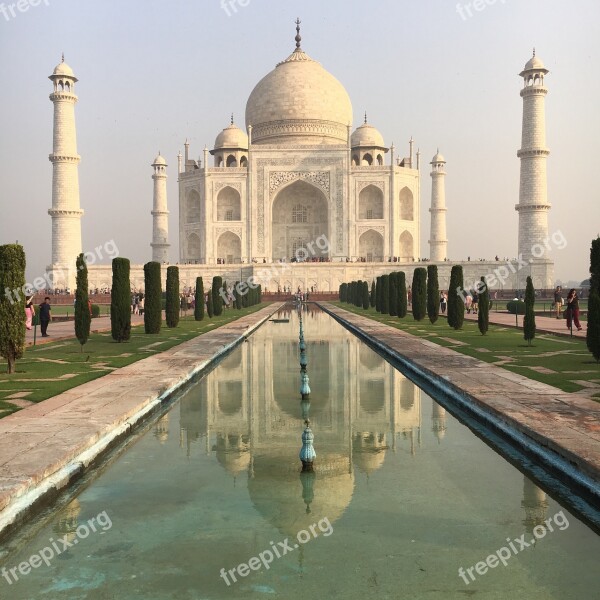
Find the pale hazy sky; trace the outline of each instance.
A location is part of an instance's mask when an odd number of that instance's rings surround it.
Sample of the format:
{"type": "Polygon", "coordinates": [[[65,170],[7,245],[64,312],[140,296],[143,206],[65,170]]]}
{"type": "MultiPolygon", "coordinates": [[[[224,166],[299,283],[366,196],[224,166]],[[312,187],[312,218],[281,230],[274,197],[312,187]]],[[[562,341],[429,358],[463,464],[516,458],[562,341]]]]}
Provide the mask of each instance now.
{"type": "Polygon", "coordinates": [[[302,18],[302,48],[343,83],[353,102],[355,127],[361,123],[364,111],[399,155],[406,155],[411,134],[422,151],[421,256],[429,255],[430,161],[438,146],[447,159],[447,188],[449,257],[455,259],[516,255],[519,164],[522,101],[520,72],[535,48],[548,69],[546,108],[550,213],[549,232],[561,230],[568,242],[564,250],[554,250],[557,278],[582,280],[588,276],[590,242],[600,231],[600,214],[595,141],[600,139],[599,99],[600,95],[600,2],[596,0],[480,0],[484,10],[475,11],[471,2],[461,2],[462,18],[455,0],[343,0],[239,0],[225,12],[219,0],[42,0],[39,6],[0,17],[1,82],[0,141],[1,196],[0,243],[19,241],[26,247],[29,280],[43,272],[51,252],[51,190],[52,112],[50,75],[63,53],[78,78],[77,124],[84,250],[115,240],[121,254],[139,264],[151,259],[152,160],[159,150],[168,159],[171,261],[178,261],[177,153],[189,137],[192,157],[198,157],[228,123],[231,111],[242,128],[246,101],[255,84],[294,49],[294,18],[302,18]]]}

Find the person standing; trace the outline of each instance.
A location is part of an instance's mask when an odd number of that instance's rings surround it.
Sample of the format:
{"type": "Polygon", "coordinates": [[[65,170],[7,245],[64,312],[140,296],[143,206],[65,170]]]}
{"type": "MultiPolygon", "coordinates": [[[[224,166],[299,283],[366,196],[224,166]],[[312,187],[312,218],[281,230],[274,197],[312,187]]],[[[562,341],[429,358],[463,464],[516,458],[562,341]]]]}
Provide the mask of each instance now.
{"type": "Polygon", "coordinates": [[[35,311],[33,305],[33,297],[31,296],[26,299],[26,305],[25,309],[26,319],[26,328],[30,331],[32,328],[33,317],[35,316],[35,311]]]}
{"type": "Polygon", "coordinates": [[[447,300],[446,296],[444,292],[442,292],[440,298],[440,310],[442,314],[445,314],[447,306],[447,300]]]}
{"type": "Polygon", "coordinates": [[[43,303],[39,305],[40,315],[40,319],[41,333],[42,337],[50,337],[47,333],[47,328],[49,323],[51,319],[51,312],[50,297],[46,296],[43,303]]]}
{"type": "Polygon", "coordinates": [[[562,309],[563,301],[561,293],[561,286],[556,286],[554,294],[554,304],[556,319],[562,319],[562,309]]]}
{"type": "Polygon", "coordinates": [[[477,291],[475,289],[472,293],[472,301],[471,308],[473,312],[473,314],[477,314],[478,312],[479,295],[477,291]]]}
{"type": "Polygon", "coordinates": [[[567,328],[571,330],[571,324],[572,319],[578,331],[582,330],[579,320],[579,310],[578,297],[575,289],[571,289],[567,297],[567,328]]]}

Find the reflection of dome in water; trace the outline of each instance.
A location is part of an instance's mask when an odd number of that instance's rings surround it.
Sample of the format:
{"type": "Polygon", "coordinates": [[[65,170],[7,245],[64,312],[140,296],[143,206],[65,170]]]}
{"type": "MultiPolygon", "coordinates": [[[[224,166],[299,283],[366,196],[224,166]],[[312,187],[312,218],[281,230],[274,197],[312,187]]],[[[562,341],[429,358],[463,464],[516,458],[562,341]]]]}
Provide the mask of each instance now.
{"type": "Polygon", "coordinates": [[[260,514],[284,535],[296,536],[297,532],[325,518],[332,524],[340,518],[351,502],[354,489],[354,475],[348,472],[348,457],[340,454],[332,453],[322,454],[317,450],[317,460],[315,464],[315,478],[309,482],[304,478],[305,485],[311,484],[314,497],[310,503],[309,514],[302,494],[307,495],[302,483],[300,462],[295,451],[293,456],[288,456],[289,449],[285,448],[286,456],[259,456],[254,459],[254,475],[248,482],[248,488],[251,500],[260,514]]]}
{"type": "Polygon", "coordinates": [[[74,499],[58,514],[58,518],[53,527],[53,531],[59,536],[66,536],[67,540],[71,542],[76,536],[76,532],[78,525],[78,520],[81,510],[79,499],[74,499]]]}
{"type": "Polygon", "coordinates": [[[234,435],[230,434],[226,436],[219,434],[217,438],[216,455],[218,461],[231,476],[236,476],[248,469],[250,462],[249,444],[246,436],[234,435]]]}
{"type": "Polygon", "coordinates": [[[360,471],[369,475],[380,468],[384,464],[386,451],[388,447],[386,443],[384,434],[362,433],[355,433],[353,443],[353,462],[360,471]]]}

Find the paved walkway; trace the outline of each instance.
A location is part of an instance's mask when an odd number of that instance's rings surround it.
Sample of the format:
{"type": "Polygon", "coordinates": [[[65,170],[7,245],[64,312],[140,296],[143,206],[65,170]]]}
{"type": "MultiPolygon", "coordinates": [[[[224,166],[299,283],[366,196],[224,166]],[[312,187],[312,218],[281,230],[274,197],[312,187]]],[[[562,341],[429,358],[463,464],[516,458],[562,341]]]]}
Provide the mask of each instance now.
{"type": "MultiPolygon", "coordinates": [[[[50,337],[46,338],[41,338],[41,331],[39,325],[37,328],[35,345],[48,343],[59,340],[71,338],[75,337],[74,326],[74,321],[54,321],[49,324],[47,331],[50,337]]],[[[95,333],[106,331],[110,331],[111,327],[110,316],[102,316],[92,319],[90,332],[95,333]]],[[[26,331],[26,345],[33,345],[34,339],[34,329],[26,331]]],[[[143,316],[137,315],[132,315],[132,326],[135,325],[143,324],[143,316]]]]}
{"type": "Polygon", "coordinates": [[[158,409],[163,401],[193,376],[207,369],[219,357],[245,338],[281,307],[282,303],[275,303],[161,353],[139,361],[8,416],[0,420],[0,535],[25,518],[31,505],[45,495],[66,486],[75,477],[81,474],[102,451],[109,447],[151,411],[158,409]]]}
{"type": "Polygon", "coordinates": [[[449,389],[455,398],[467,398],[467,406],[474,406],[492,419],[520,432],[544,448],[548,448],[595,481],[596,494],[600,498],[600,403],[595,402],[578,393],[569,393],[440,346],[369,318],[354,314],[327,303],[322,303],[323,308],[354,331],[374,342],[381,350],[405,365],[418,376],[423,375],[443,393],[449,389]]]}
{"type": "MultiPolygon", "coordinates": [[[[570,336],[571,332],[567,327],[567,323],[566,319],[558,319],[550,317],[545,317],[535,316],[537,334],[542,333],[549,333],[555,335],[570,336]]],[[[517,327],[522,329],[523,325],[523,315],[518,315],[518,325],[515,324],[515,315],[504,312],[495,312],[491,311],[489,314],[489,322],[498,325],[510,327],[517,327]]],[[[586,339],[587,322],[581,322],[582,330],[578,331],[573,325],[573,336],[582,339],[586,339]]],[[[472,313],[465,313],[465,319],[477,321],[477,315],[472,313]]]]}

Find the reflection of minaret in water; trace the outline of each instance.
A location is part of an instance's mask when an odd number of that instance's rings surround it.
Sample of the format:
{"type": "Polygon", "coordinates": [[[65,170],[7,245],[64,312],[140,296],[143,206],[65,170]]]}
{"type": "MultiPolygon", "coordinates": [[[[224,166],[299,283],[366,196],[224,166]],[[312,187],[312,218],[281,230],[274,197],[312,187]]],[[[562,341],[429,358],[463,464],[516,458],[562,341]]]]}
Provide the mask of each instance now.
{"type": "Polygon", "coordinates": [[[153,431],[154,435],[162,445],[168,440],[169,430],[169,413],[167,413],[157,421],[155,425],[153,431]]]}
{"type": "Polygon", "coordinates": [[[432,432],[434,432],[438,440],[438,444],[445,437],[446,429],[446,410],[442,406],[435,402],[432,402],[432,432]]]}
{"type": "Polygon", "coordinates": [[[65,507],[59,514],[56,522],[53,527],[53,531],[60,536],[67,539],[67,541],[71,542],[75,539],[78,526],[78,518],[81,511],[81,507],[78,499],[76,498],[65,507]]]}
{"type": "Polygon", "coordinates": [[[522,522],[528,532],[533,535],[533,529],[538,525],[543,525],[547,514],[548,505],[546,493],[532,482],[527,476],[524,476],[523,497],[521,505],[525,512],[525,516],[522,522]]]}

